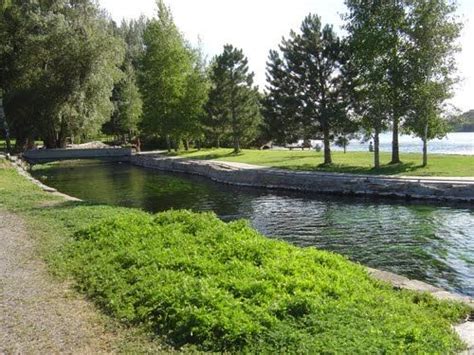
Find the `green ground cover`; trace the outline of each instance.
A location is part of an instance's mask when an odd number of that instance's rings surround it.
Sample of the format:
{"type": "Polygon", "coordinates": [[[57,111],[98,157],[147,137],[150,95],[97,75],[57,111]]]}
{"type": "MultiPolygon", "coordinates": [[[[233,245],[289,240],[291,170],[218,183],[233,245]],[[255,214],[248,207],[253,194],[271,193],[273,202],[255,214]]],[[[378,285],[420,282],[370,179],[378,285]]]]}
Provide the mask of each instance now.
{"type": "Polygon", "coordinates": [[[295,170],[308,170],[347,173],[366,174],[399,175],[416,176],[434,176],[447,177],[451,176],[466,177],[474,177],[474,157],[462,155],[441,155],[433,154],[429,155],[429,163],[427,167],[421,167],[422,154],[410,153],[401,154],[402,164],[389,165],[390,153],[381,153],[381,161],[382,165],[380,169],[373,169],[373,155],[368,152],[333,152],[333,166],[319,166],[323,161],[323,153],[312,151],[264,150],[244,150],[238,155],[233,154],[231,149],[207,149],[199,151],[179,152],[181,156],[194,159],[213,159],[222,161],[237,162],[295,170]]]}
{"type": "Polygon", "coordinates": [[[25,217],[35,237],[41,239],[42,251],[55,274],[68,278],[107,314],[129,326],[140,328],[157,337],[157,341],[185,350],[269,352],[381,353],[454,353],[464,348],[450,326],[470,312],[466,306],[434,300],[431,296],[407,291],[395,291],[390,286],[370,278],[364,268],[338,255],[310,248],[303,249],[263,237],[244,221],[224,223],[212,214],[198,214],[186,211],[173,211],[152,215],[138,210],[67,202],[42,191],[2,163],[0,167],[0,208],[6,208],[25,217]]]}

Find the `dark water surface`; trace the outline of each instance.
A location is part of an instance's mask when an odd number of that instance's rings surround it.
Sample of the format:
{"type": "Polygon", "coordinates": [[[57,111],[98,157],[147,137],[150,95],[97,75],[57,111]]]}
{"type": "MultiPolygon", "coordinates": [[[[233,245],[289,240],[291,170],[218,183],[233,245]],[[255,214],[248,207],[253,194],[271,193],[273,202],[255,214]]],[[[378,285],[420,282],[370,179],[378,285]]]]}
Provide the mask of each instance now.
{"type": "Polygon", "coordinates": [[[153,171],[125,164],[118,164],[94,162],[67,162],[32,171],[33,175],[60,191],[87,201],[138,208],[153,212],[169,209],[190,209],[196,211],[213,211],[224,220],[243,218],[249,219],[254,227],[267,236],[282,239],[300,246],[313,246],[343,254],[362,264],[419,279],[461,294],[474,296],[474,210],[466,206],[454,207],[380,199],[354,198],[274,191],[261,189],[245,188],[215,183],[205,178],[153,171]]]}

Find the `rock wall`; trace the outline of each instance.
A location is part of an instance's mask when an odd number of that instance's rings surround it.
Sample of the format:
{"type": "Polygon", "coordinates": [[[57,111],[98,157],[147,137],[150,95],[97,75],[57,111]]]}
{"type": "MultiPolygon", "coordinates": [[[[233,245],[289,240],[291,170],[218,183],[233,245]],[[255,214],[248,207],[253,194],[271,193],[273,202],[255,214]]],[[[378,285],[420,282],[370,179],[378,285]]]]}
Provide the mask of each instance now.
{"type": "Polygon", "coordinates": [[[131,157],[131,164],[153,169],[194,174],[204,176],[218,182],[237,185],[275,189],[294,190],[311,192],[350,195],[366,195],[394,197],[412,199],[422,199],[444,201],[456,201],[474,203],[474,180],[452,179],[414,178],[361,175],[302,171],[293,171],[236,163],[232,163],[204,160],[192,160],[156,155],[139,154],[131,157]]]}

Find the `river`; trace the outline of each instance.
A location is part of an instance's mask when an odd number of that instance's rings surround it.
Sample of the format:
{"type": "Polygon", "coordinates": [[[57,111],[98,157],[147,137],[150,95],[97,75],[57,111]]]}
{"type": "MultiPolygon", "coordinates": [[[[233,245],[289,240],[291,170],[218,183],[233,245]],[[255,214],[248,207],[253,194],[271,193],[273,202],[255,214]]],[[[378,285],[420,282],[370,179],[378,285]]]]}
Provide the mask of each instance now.
{"type": "Polygon", "coordinates": [[[343,197],[274,191],[254,188],[245,188],[215,183],[206,178],[153,171],[125,164],[89,162],[67,162],[54,165],[50,168],[33,170],[33,175],[62,192],[91,202],[140,208],[152,212],[157,212],[172,208],[199,211],[213,211],[224,220],[246,218],[258,230],[269,237],[283,239],[302,247],[313,246],[345,255],[349,258],[365,265],[389,271],[424,281],[460,294],[474,296],[474,210],[465,206],[446,206],[416,202],[394,201],[383,199],[343,197]]]}

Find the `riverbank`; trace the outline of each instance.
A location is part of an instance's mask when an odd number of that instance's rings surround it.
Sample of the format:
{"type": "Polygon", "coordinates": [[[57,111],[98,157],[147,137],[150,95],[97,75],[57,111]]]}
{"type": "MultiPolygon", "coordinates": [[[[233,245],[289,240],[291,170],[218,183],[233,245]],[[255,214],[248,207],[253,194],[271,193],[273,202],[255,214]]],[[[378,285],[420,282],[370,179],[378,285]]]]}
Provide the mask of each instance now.
{"type": "Polygon", "coordinates": [[[457,179],[410,177],[400,177],[330,173],[314,171],[292,171],[235,162],[198,159],[187,159],[181,156],[169,156],[165,154],[138,154],[131,157],[131,163],[142,167],[160,170],[186,173],[204,176],[218,182],[237,185],[264,188],[290,190],[321,193],[349,195],[393,197],[407,199],[417,199],[474,203],[474,179],[463,178],[457,179]]]}
{"type": "MultiPolygon", "coordinates": [[[[133,210],[129,210],[121,208],[117,208],[102,206],[87,206],[84,204],[79,204],[70,202],[66,204],[52,205],[51,202],[44,200],[54,200],[58,198],[57,196],[52,196],[42,191],[35,187],[33,188],[28,185],[30,183],[25,183],[17,177],[15,178],[15,172],[10,176],[10,180],[4,178],[7,174],[2,171],[2,197],[5,197],[4,203],[8,204],[9,207],[15,209],[21,213],[26,213],[30,219],[42,221],[41,228],[45,228],[49,234],[56,235],[53,239],[61,235],[62,235],[61,245],[63,246],[69,244],[74,241],[69,237],[76,232],[74,232],[82,229],[86,226],[89,225],[95,221],[101,221],[105,217],[114,219],[118,218],[117,222],[121,220],[123,221],[128,220],[135,216],[147,218],[147,214],[140,212],[136,212],[133,210]],[[42,201],[39,206],[44,206],[37,209],[32,207],[32,203],[37,205],[39,201],[42,201]],[[45,205],[50,207],[46,209],[44,207],[45,205]],[[15,182],[11,181],[15,180],[15,182]]],[[[423,302],[424,306],[415,306],[418,307],[428,307],[427,311],[429,311],[429,318],[437,317],[436,315],[444,306],[439,305],[435,307],[437,310],[433,309],[428,305],[432,303],[432,300],[423,298],[423,302]]],[[[60,257],[55,257],[50,254],[51,256],[50,262],[54,265],[56,270],[61,270],[61,264],[64,268],[64,258],[62,261],[60,257]]],[[[345,311],[343,318],[346,324],[351,326],[347,329],[357,328],[357,317],[348,321],[348,317],[350,314],[345,311]]],[[[344,343],[344,339],[347,339],[345,334],[342,330],[347,328],[338,329],[337,333],[343,338],[338,339],[339,342],[344,345],[344,349],[350,350],[352,345],[350,343],[344,343]]],[[[359,278],[362,274],[359,274],[358,268],[352,269],[349,264],[343,268],[349,267],[348,270],[352,270],[348,277],[354,282],[354,277],[359,278]]],[[[92,259],[90,265],[92,266],[87,270],[94,270],[95,277],[99,275],[95,272],[101,272],[102,265],[98,268],[93,266],[94,259],[92,259]]],[[[268,247],[275,244],[275,242],[269,242],[268,246],[265,240],[264,250],[272,250],[268,247]]],[[[108,252],[104,253],[99,253],[100,258],[95,261],[101,262],[108,252]]],[[[82,257],[93,257],[88,253],[80,253],[75,255],[82,257]]],[[[407,313],[407,316],[411,317],[414,311],[417,315],[420,310],[413,310],[407,313]]],[[[384,339],[384,348],[389,348],[390,340],[385,344],[388,339],[384,339]]],[[[425,335],[417,335],[418,340],[414,342],[422,341],[425,335]]],[[[429,334],[440,334],[437,330],[431,329],[429,334]]],[[[81,268],[75,269],[81,271],[84,265],[89,265],[89,263],[80,263],[81,268]]],[[[421,320],[421,324],[428,320],[423,318],[423,320],[419,319],[415,322],[418,324],[421,320]]],[[[397,297],[398,291],[386,297],[397,297]]],[[[411,327],[410,323],[405,323],[404,330],[409,329],[406,327],[411,327]]],[[[365,334],[369,337],[368,341],[373,341],[372,335],[365,334]]],[[[341,321],[335,318],[336,324],[342,325],[341,321]]],[[[104,235],[105,240],[110,240],[108,234],[104,235]]],[[[103,232],[108,229],[100,227],[99,230],[103,232]]],[[[126,227],[133,224],[127,223],[121,225],[126,227]]],[[[350,285],[343,283],[347,286],[343,286],[341,291],[344,292],[344,288],[350,285]]],[[[362,283],[368,282],[361,279],[357,282],[362,283]]],[[[294,251],[302,249],[292,247],[294,251]]],[[[351,331],[351,336],[358,336],[351,331]]],[[[330,255],[330,253],[323,253],[320,255],[330,255]]],[[[382,320],[384,316],[378,315],[381,317],[378,321],[382,320]]],[[[127,263],[132,261],[131,259],[127,259],[127,263]]],[[[51,254],[55,254],[60,250],[55,249],[57,251],[51,254]]],[[[182,295],[182,290],[180,287],[180,295],[182,295]]],[[[115,295],[115,293],[107,293],[106,294],[115,295]]],[[[403,308],[408,305],[401,306],[403,303],[399,305],[403,308]]],[[[104,246],[106,247],[111,244],[108,243],[104,246]]],[[[371,283],[371,287],[374,287],[375,285],[371,283]]],[[[60,245],[55,246],[61,249],[60,245]]],[[[177,230],[174,226],[172,230],[177,230]]],[[[368,295],[364,295],[364,300],[368,295]]],[[[380,329],[384,328],[381,324],[380,329]]],[[[96,246],[94,245],[94,250],[96,250],[96,246]]],[[[356,297],[354,294],[350,297],[356,297]]],[[[394,323],[393,326],[398,329],[394,323]]],[[[376,293],[381,292],[379,289],[376,293]]],[[[191,220],[195,220],[194,216],[191,220]]],[[[138,224],[142,225],[142,221],[138,224]]],[[[142,230],[141,226],[138,230],[142,230]]],[[[346,277],[341,275],[338,277],[346,277]]],[[[94,298],[93,294],[89,294],[94,298]]],[[[396,319],[400,319],[397,315],[396,319]]],[[[121,276],[121,273],[116,276],[121,276]]],[[[140,241],[138,245],[142,244],[140,241]]],[[[328,349],[327,344],[326,345],[326,349],[328,349]]],[[[232,243],[233,246],[236,243],[232,243]]],[[[51,248],[48,248],[51,252],[51,248]]],[[[178,249],[182,251],[182,248],[178,249]]],[[[201,255],[199,253],[195,255],[201,255]]],[[[107,265],[111,265],[109,262],[107,265]]],[[[228,279],[226,276],[224,279],[228,279]]],[[[115,297],[119,295],[117,293],[115,297]]],[[[398,323],[398,321],[392,320],[398,323]]],[[[426,334],[424,331],[422,334],[426,334]]],[[[205,228],[207,231],[208,227],[205,228]]],[[[367,284],[366,287],[369,287],[367,284]]],[[[396,302],[402,301],[400,300],[396,302]]]]}
{"type": "Polygon", "coordinates": [[[380,157],[382,166],[378,169],[373,169],[373,154],[368,152],[349,152],[345,153],[338,151],[332,152],[333,164],[329,166],[320,166],[323,162],[323,152],[288,150],[244,150],[237,155],[232,154],[232,149],[204,149],[200,151],[192,150],[188,152],[183,151],[169,154],[171,156],[177,155],[187,159],[212,160],[241,163],[283,169],[293,171],[307,171],[377,175],[435,177],[470,177],[474,179],[474,155],[463,155],[429,154],[428,167],[421,167],[422,155],[414,153],[401,153],[402,164],[388,165],[391,158],[390,153],[381,152],[380,157]]]}
{"type": "MultiPolygon", "coordinates": [[[[82,293],[78,292],[75,284],[64,270],[65,260],[61,258],[61,252],[79,225],[87,225],[96,218],[104,218],[110,213],[105,209],[91,207],[80,209],[82,203],[78,199],[62,194],[32,178],[20,168],[14,169],[11,164],[0,158],[0,261],[0,354],[68,353],[73,354],[145,353],[170,352],[171,349],[158,342],[150,340],[150,335],[139,327],[131,328],[104,314],[82,293]]],[[[111,207],[110,211],[117,211],[111,207]]]]}

